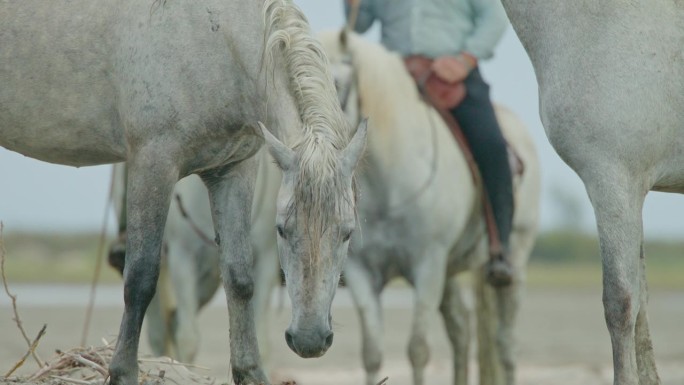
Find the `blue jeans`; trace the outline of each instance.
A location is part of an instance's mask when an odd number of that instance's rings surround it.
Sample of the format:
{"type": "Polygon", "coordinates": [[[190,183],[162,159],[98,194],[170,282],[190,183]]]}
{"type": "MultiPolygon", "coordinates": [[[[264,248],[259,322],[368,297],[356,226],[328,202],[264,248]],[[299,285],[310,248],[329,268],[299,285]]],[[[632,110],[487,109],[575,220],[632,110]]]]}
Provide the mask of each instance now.
{"type": "Polygon", "coordinates": [[[464,82],[467,91],[464,100],[450,112],[459,124],[467,140],[479,169],[489,201],[492,207],[495,220],[504,252],[508,251],[509,238],[511,230],[514,206],[513,200],[512,179],[507,150],[507,145],[497,120],[489,94],[489,86],[482,78],[478,68],[474,68],[464,82]]]}

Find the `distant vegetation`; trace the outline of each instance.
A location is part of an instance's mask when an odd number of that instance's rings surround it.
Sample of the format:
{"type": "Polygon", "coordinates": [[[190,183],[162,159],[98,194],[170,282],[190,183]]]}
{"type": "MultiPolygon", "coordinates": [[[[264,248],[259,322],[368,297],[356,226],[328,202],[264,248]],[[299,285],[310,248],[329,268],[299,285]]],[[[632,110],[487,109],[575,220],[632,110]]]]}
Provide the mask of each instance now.
{"type": "MultiPolygon", "coordinates": [[[[23,282],[46,283],[87,283],[91,282],[95,269],[99,235],[94,233],[74,234],[44,233],[22,233],[10,232],[5,227],[4,242],[6,253],[6,272],[8,281],[15,283],[23,282]]],[[[105,258],[100,282],[118,282],[122,279],[113,269],[108,266],[105,258]]],[[[109,245],[104,245],[106,250],[109,245]]]]}
{"type": "MultiPolygon", "coordinates": [[[[530,283],[569,285],[600,285],[601,279],[601,260],[598,240],[596,235],[572,231],[555,231],[543,233],[538,238],[530,262],[530,283]]],[[[644,247],[646,258],[649,287],[666,288],[684,288],[684,239],[680,240],[647,240],[644,247]]]]}
{"type": "MultiPolygon", "coordinates": [[[[93,275],[96,259],[98,234],[11,233],[5,229],[4,241],[7,252],[6,263],[8,279],[12,282],[59,283],[89,283],[93,275]]],[[[528,280],[531,286],[590,287],[600,289],[601,279],[601,264],[598,242],[595,235],[571,231],[554,231],[541,234],[536,243],[528,270],[528,280]]],[[[684,289],[684,239],[679,241],[652,240],[646,242],[647,270],[650,288],[684,289]]],[[[107,265],[104,259],[101,283],[119,283],[122,279],[107,265]]]]}

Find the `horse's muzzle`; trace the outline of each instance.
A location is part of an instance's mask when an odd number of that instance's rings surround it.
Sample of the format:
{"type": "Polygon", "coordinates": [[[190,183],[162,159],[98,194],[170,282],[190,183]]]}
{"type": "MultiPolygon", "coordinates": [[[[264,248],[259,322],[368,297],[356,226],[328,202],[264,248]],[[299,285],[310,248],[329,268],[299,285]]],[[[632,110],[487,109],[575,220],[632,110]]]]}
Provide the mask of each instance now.
{"type": "Polygon", "coordinates": [[[334,334],[330,329],[317,331],[315,330],[300,331],[296,332],[290,327],[285,333],[285,338],[289,348],[302,358],[315,358],[324,355],[333,342],[333,336],[334,334]]]}

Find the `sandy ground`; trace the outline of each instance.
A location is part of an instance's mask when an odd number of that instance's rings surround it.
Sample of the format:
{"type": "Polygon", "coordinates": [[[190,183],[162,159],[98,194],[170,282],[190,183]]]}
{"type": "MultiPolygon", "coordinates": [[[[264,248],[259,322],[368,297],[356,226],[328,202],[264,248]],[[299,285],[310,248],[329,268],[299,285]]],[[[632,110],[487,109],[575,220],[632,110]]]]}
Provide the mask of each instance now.
{"type": "MultiPolygon", "coordinates": [[[[591,385],[608,385],[612,383],[609,337],[604,323],[599,290],[529,289],[518,323],[518,384],[591,385]]],[[[299,384],[363,384],[364,375],[361,365],[358,321],[347,292],[341,289],[334,305],[335,342],[324,358],[303,360],[290,351],[284,342],[283,333],[289,321],[288,305],[275,312],[271,320],[271,346],[270,373],[274,382],[292,378],[299,384]]],[[[49,325],[38,350],[43,358],[49,358],[55,350],[78,346],[81,337],[87,288],[82,286],[15,286],[14,291],[18,293],[20,310],[27,332],[33,336],[45,322],[49,325]]],[[[649,309],[651,327],[660,373],[663,385],[679,385],[684,384],[684,303],[684,292],[652,292],[649,309]]],[[[381,374],[388,376],[390,385],[407,385],[411,383],[410,368],[405,352],[410,322],[411,291],[394,287],[388,290],[383,300],[385,304],[385,358],[381,374]]],[[[228,342],[227,313],[222,296],[217,296],[212,303],[200,316],[202,339],[197,364],[210,368],[202,373],[226,380],[228,371],[228,342]]],[[[100,288],[88,344],[99,345],[102,337],[111,339],[118,329],[121,313],[121,288],[114,286],[100,288]]],[[[10,305],[4,296],[0,300],[0,372],[4,372],[23,355],[26,346],[13,322],[10,305]]],[[[426,384],[443,384],[451,382],[449,357],[450,351],[440,322],[436,317],[430,338],[432,358],[427,371],[426,384]]],[[[35,370],[34,362],[28,362],[22,370],[27,373],[35,370]]],[[[140,348],[144,354],[149,351],[144,337],[140,348]]],[[[474,373],[470,382],[475,383],[474,373]]]]}

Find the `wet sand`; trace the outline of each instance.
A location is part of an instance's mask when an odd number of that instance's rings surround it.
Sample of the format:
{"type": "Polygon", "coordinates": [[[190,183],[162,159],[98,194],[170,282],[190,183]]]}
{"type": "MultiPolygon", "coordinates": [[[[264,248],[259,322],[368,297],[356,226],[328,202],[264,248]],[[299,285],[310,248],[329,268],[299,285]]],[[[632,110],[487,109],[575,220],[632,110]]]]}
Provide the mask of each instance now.
{"type": "MultiPolygon", "coordinates": [[[[517,334],[518,384],[610,385],[612,381],[610,342],[604,320],[599,289],[528,289],[518,322],[517,334]]],[[[323,358],[302,360],[287,348],[283,335],[291,314],[286,303],[281,309],[274,308],[269,337],[271,347],[269,372],[274,382],[293,378],[299,384],[364,384],[360,353],[360,339],[358,321],[347,292],[341,289],[336,299],[333,315],[335,335],[334,344],[323,358]]],[[[19,286],[13,288],[19,295],[20,313],[27,331],[32,339],[44,322],[48,324],[47,333],[42,339],[38,351],[43,359],[49,358],[56,349],[68,349],[79,345],[84,322],[84,305],[88,288],[84,286],[19,286]]],[[[659,370],[663,385],[684,385],[684,298],[684,292],[651,292],[649,316],[659,370]]],[[[385,305],[385,353],[381,375],[390,376],[390,385],[407,385],[411,383],[410,365],[406,356],[406,346],[411,319],[412,294],[408,289],[390,288],[382,300],[385,305]]],[[[220,294],[200,315],[201,343],[197,364],[210,369],[197,371],[226,381],[228,373],[228,315],[220,294]]],[[[89,334],[88,344],[99,345],[102,338],[112,339],[118,330],[122,309],[120,303],[121,287],[107,286],[99,290],[96,308],[89,334]]],[[[12,312],[7,297],[0,298],[0,372],[4,372],[24,354],[26,346],[12,319],[12,312]]],[[[426,384],[442,384],[451,382],[450,350],[439,319],[434,317],[429,339],[432,357],[426,375],[426,384]]],[[[20,373],[28,373],[36,370],[35,363],[28,361],[20,373]]],[[[150,353],[144,334],[141,345],[141,353],[150,353]]],[[[471,383],[475,384],[476,374],[473,366],[471,383]]]]}

